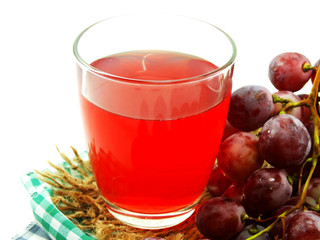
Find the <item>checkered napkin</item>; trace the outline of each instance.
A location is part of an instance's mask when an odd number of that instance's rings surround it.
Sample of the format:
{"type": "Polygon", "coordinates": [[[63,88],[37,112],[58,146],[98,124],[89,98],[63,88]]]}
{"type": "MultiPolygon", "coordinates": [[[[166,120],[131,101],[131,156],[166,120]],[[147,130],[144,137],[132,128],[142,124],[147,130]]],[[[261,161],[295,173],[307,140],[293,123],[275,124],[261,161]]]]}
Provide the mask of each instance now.
{"type": "Polygon", "coordinates": [[[37,222],[33,222],[29,224],[23,231],[12,238],[10,239],[15,240],[51,240],[51,238],[49,236],[37,222]]]}
{"type": "MultiPolygon", "coordinates": [[[[34,172],[31,172],[21,177],[21,179],[31,197],[31,206],[35,219],[48,234],[51,238],[41,238],[44,239],[69,240],[76,240],[80,239],[89,240],[95,240],[95,238],[91,236],[87,235],[83,232],[77,227],[53,204],[51,200],[52,190],[44,183],[39,180],[36,176],[34,172]]],[[[32,238],[16,238],[22,240],[32,238]]]]}

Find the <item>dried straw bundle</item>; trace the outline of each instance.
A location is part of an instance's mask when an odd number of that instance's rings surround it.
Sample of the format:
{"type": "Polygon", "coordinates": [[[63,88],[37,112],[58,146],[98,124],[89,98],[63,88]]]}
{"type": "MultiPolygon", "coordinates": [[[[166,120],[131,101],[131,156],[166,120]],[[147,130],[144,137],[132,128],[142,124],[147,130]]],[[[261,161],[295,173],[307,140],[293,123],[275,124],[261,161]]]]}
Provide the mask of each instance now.
{"type": "MultiPolygon", "coordinates": [[[[193,216],[181,224],[171,228],[159,230],[144,230],[135,228],[128,226],[117,220],[108,212],[106,205],[98,189],[94,178],[92,172],[91,166],[89,161],[85,161],[81,158],[76,149],[72,148],[75,155],[71,160],[63,153],[58,150],[61,156],[70,168],[69,170],[59,165],[55,165],[50,162],[48,163],[56,170],[55,172],[45,171],[36,171],[40,180],[50,185],[53,191],[52,201],[62,213],[66,216],[80,229],[91,234],[98,239],[139,240],[150,237],[155,237],[164,238],[168,240],[197,240],[203,237],[198,231],[195,225],[193,216]]],[[[204,193],[203,199],[207,198],[208,194],[204,193]]]]}

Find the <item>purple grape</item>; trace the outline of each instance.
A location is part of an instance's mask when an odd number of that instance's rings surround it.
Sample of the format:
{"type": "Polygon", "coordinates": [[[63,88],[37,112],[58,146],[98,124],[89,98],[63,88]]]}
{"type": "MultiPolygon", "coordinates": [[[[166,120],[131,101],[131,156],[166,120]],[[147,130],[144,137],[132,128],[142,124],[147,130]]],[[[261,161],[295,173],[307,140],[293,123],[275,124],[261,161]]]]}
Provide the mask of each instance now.
{"type": "Polygon", "coordinates": [[[273,85],[279,90],[287,90],[295,92],[301,89],[311,77],[313,71],[303,71],[303,64],[311,62],[303,55],[298,53],[292,52],[286,52],[288,53],[283,53],[277,56],[270,62],[269,69],[269,77],[273,85]]]}
{"type": "MultiPolygon", "coordinates": [[[[274,94],[281,98],[290,100],[293,102],[298,102],[301,100],[299,96],[295,95],[293,92],[289,91],[279,91],[275,93],[274,94]]],[[[302,108],[300,107],[296,107],[287,111],[286,113],[292,115],[296,117],[300,120],[302,119],[302,108]]],[[[283,106],[283,104],[279,102],[275,103],[275,114],[277,114],[282,110],[283,106]]]]}
{"type": "Polygon", "coordinates": [[[227,177],[236,182],[244,182],[250,174],[261,167],[263,163],[263,161],[259,153],[258,146],[259,138],[252,133],[246,132],[238,132],[225,139],[222,143],[217,157],[218,161],[218,165],[221,170],[225,173],[227,177]]]}
{"type": "Polygon", "coordinates": [[[262,158],[272,165],[277,168],[285,168],[293,166],[297,166],[304,162],[308,155],[311,149],[311,138],[306,128],[300,120],[293,116],[288,114],[281,114],[273,117],[265,123],[261,130],[259,142],[260,147],[260,151],[262,158]]]}
{"type": "MultiPolygon", "coordinates": [[[[258,225],[248,225],[243,229],[235,239],[236,240],[244,240],[254,235],[264,229],[266,229],[262,226],[258,225]]],[[[254,239],[259,240],[272,240],[268,233],[266,233],[262,235],[254,239]]]]}
{"type": "Polygon", "coordinates": [[[272,95],[269,90],[264,87],[255,85],[250,85],[241,88],[232,93],[228,116],[228,120],[232,126],[240,130],[245,131],[251,131],[259,128],[273,115],[274,111],[274,105],[272,95]]]}
{"type": "Polygon", "coordinates": [[[320,239],[320,215],[317,213],[313,211],[302,211],[293,216],[286,230],[286,240],[313,240],[320,239]]]}
{"type": "Polygon", "coordinates": [[[288,177],[285,171],[280,169],[272,168],[264,168],[256,170],[253,174],[251,174],[243,186],[244,201],[243,202],[245,206],[249,213],[261,214],[273,211],[278,208],[284,205],[290,197],[292,193],[292,187],[287,178],[288,177]]]}
{"type": "Polygon", "coordinates": [[[243,206],[237,202],[227,198],[220,197],[216,197],[210,199],[206,201],[201,205],[197,211],[196,216],[195,222],[198,229],[205,237],[216,240],[230,240],[240,232],[243,228],[245,223],[242,219],[242,217],[245,213],[245,210],[243,206]]]}

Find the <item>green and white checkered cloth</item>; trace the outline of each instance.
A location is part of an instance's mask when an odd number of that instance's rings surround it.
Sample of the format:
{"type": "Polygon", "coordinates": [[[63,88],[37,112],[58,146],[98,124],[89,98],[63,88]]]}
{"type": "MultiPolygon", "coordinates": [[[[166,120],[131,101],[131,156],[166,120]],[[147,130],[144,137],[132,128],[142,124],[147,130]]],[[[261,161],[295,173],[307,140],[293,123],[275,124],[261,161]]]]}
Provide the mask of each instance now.
{"type": "Polygon", "coordinates": [[[30,203],[34,216],[37,221],[42,227],[49,235],[52,239],[61,240],[76,240],[80,239],[89,240],[95,240],[95,238],[86,234],[77,227],[55,206],[51,200],[52,190],[44,183],[37,178],[35,172],[30,172],[21,177],[21,179],[31,197],[30,203]]]}

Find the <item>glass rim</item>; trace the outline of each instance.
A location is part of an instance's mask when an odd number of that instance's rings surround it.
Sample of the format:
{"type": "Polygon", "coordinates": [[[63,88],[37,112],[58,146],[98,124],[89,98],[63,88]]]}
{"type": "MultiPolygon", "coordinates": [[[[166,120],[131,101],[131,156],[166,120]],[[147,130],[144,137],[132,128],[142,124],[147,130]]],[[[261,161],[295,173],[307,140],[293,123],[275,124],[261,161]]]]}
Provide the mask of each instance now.
{"type": "MultiPolygon", "coordinates": [[[[133,82],[156,83],[170,83],[179,82],[194,81],[205,78],[209,76],[214,75],[221,72],[226,69],[234,63],[237,53],[237,48],[235,43],[231,37],[224,31],[218,27],[206,21],[201,20],[196,18],[181,15],[165,14],[160,15],[168,15],[182,18],[191,19],[200,23],[205,24],[217,30],[224,35],[231,45],[232,49],[232,53],[227,62],[218,68],[211,71],[206,72],[206,73],[190,77],[177,79],[160,80],[152,79],[146,79],[132,78],[116,75],[102,71],[92,66],[81,57],[78,50],[78,45],[80,40],[85,33],[90,29],[100,23],[113,19],[128,16],[140,16],[137,14],[125,14],[123,15],[119,15],[106,18],[92,24],[83,30],[76,38],[73,44],[73,53],[78,63],[89,71],[93,73],[97,74],[101,77],[106,78],[110,77],[110,78],[129,82],[133,82]]],[[[152,50],[157,50],[156,48],[152,50]]]]}

